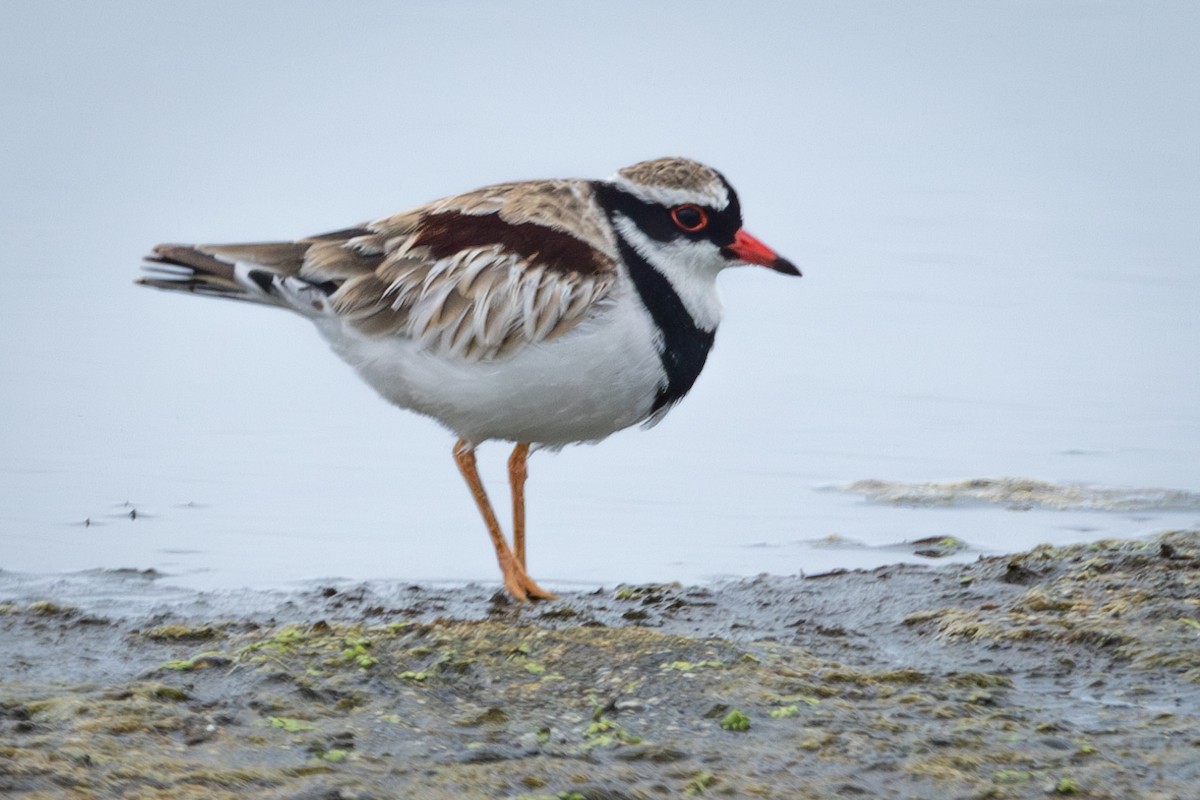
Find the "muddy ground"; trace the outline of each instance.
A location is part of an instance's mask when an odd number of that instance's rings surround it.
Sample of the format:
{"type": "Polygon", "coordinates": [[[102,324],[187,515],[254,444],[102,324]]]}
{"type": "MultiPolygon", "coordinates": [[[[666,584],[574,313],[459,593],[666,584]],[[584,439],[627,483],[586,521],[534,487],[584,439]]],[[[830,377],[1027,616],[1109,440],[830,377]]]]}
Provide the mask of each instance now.
{"type": "Polygon", "coordinates": [[[484,588],[324,586],[299,594],[154,595],[159,575],[117,572],[94,575],[95,597],[121,595],[124,602],[88,603],[89,593],[13,588],[0,598],[0,795],[17,798],[506,798],[591,800],[690,796],[788,798],[1195,798],[1200,795],[1200,532],[1191,530],[1139,541],[1056,548],[938,568],[902,566],[800,578],[764,578],[716,587],[624,586],[519,608],[484,588]]]}

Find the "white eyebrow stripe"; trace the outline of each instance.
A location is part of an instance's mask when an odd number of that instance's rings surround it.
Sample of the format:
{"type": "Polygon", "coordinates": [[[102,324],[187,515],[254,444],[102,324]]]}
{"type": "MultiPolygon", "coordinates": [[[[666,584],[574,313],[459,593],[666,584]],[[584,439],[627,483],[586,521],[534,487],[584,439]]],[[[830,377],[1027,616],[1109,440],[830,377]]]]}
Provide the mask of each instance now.
{"type": "Polygon", "coordinates": [[[660,204],[667,207],[691,203],[706,205],[719,210],[726,208],[729,203],[728,192],[723,184],[714,184],[709,191],[698,191],[658,186],[649,186],[633,182],[618,174],[610,180],[623,190],[645,201],[660,204]]]}

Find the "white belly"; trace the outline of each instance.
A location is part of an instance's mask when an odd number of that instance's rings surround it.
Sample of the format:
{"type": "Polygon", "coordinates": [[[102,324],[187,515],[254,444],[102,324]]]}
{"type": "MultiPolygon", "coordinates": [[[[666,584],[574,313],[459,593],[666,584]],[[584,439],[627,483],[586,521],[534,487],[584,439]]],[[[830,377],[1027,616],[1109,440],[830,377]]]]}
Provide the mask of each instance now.
{"type": "Polygon", "coordinates": [[[439,356],[402,337],[365,338],[331,320],[317,322],[336,352],[385,398],[397,405],[432,417],[472,444],[491,439],[528,442],[554,447],[576,442],[594,441],[647,419],[664,376],[655,343],[657,330],[638,302],[617,302],[602,316],[590,319],[551,341],[525,346],[503,360],[481,361],[439,356]]]}

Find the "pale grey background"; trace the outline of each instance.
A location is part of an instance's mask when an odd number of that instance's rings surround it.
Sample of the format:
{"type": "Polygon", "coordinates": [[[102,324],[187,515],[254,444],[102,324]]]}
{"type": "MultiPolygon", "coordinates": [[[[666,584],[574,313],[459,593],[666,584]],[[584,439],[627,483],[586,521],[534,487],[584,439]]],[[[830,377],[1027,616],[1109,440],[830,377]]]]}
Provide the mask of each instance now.
{"type": "MultiPolygon", "coordinates": [[[[134,288],[138,258],[156,242],[282,239],[342,227],[488,182],[548,176],[601,176],[635,160],[680,153],[718,166],[740,190],[749,230],[803,267],[801,281],[747,269],[721,278],[727,315],[708,367],[692,394],[660,427],[531,461],[531,571],[548,584],[678,580],[875,564],[903,556],[877,547],[917,536],[954,534],[989,552],[1197,523],[1198,513],[1090,514],[975,509],[915,511],[872,506],[822,488],[863,478],[929,480],[1012,475],[1119,486],[1200,489],[1200,6],[1193,3],[1094,2],[670,3],[4,3],[0,43],[0,275],[7,300],[0,316],[0,569],[46,573],[101,567],[155,568],[198,586],[262,585],[321,576],[495,581],[493,555],[449,456],[451,437],[428,421],[389,408],[337,361],[303,320],[260,309],[134,288]],[[835,534],[873,547],[820,549],[810,542],[835,534]]],[[[481,451],[493,492],[503,497],[503,450],[481,451]]]]}

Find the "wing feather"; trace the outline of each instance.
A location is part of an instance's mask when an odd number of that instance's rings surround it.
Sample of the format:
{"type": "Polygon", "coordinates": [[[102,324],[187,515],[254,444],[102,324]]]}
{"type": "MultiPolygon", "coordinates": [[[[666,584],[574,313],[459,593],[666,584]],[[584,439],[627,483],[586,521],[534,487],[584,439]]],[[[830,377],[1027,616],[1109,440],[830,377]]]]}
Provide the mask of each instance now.
{"type": "Polygon", "coordinates": [[[617,277],[615,241],[587,181],[545,181],[500,185],[446,199],[361,226],[288,242],[158,247],[150,258],[152,275],[142,281],[155,287],[200,292],[286,307],[309,316],[333,316],[363,337],[405,337],[436,353],[479,360],[502,358],[521,348],[560,337],[603,308],[617,277]]]}
{"type": "MultiPolygon", "coordinates": [[[[472,359],[500,358],[524,345],[547,341],[570,331],[601,305],[617,276],[616,265],[607,245],[589,229],[586,241],[560,226],[564,210],[547,201],[547,195],[522,186],[504,186],[431,205],[424,215],[401,215],[371,224],[374,242],[382,246],[383,256],[372,272],[378,281],[348,286],[334,295],[334,310],[362,332],[372,335],[398,335],[417,341],[432,351],[472,359]],[[514,194],[527,201],[526,207],[514,202],[514,194]],[[395,320],[390,328],[385,321],[390,314],[395,320]]],[[[563,202],[563,188],[558,187],[548,196],[563,202]]]]}

